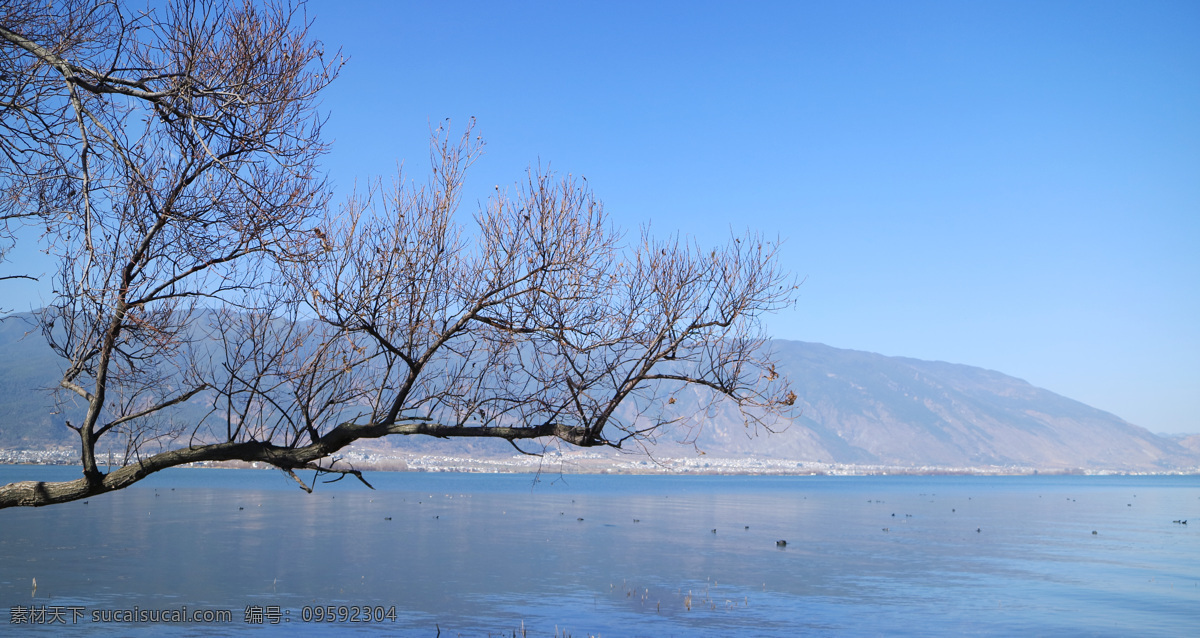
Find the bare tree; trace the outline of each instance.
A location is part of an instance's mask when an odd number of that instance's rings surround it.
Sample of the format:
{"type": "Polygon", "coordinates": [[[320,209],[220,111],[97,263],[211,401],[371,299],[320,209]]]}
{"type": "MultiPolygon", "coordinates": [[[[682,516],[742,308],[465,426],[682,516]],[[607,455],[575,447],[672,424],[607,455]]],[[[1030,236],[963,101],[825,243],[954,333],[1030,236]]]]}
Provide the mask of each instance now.
{"type": "MultiPolygon", "coordinates": [[[[150,13],[128,21],[114,5],[109,26],[123,35],[118,51],[96,48],[104,64],[75,62],[70,44],[43,34],[44,45],[5,24],[0,38],[66,87],[56,103],[85,124],[74,135],[104,150],[69,153],[33,143],[64,185],[92,195],[51,197],[64,211],[44,216],[63,258],[57,303],[40,317],[46,337],[65,362],[63,413],[78,414],[84,478],[59,484],[24,482],[0,487],[0,507],[64,502],[128,486],[154,471],[195,461],[260,461],[283,469],[362,474],[328,459],[354,441],[394,435],[500,438],[527,452],[555,440],[578,446],[626,447],[652,440],[668,427],[705,416],[676,411],[676,394],[685,388],[701,388],[712,406],[736,405],[750,426],[766,426],[795,400],[764,349],[759,317],[794,301],[795,282],[775,265],[778,244],[750,234],[706,251],[683,239],[655,240],[646,229],[630,240],[614,229],[583,179],[534,170],[510,192],[498,190],[467,224],[458,212],[465,175],[483,146],[471,126],[459,137],[442,127],[433,133],[430,179],[419,187],[401,175],[330,211],[314,163],[322,148],[310,98],[333,77],[291,10],[184,6],[158,19],[150,13]],[[101,436],[121,442],[120,468],[104,474],[95,459],[101,436]],[[207,405],[205,416],[186,423],[170,416],[184,402],[207,405]]],[[[35,179],[9,166],[4,187],[15,193],[17,181],[35,179]]],[[[36,210],[13,200],[12,215],[36,210]]]]}
{"type": "Polygon", "coordinates": [[[0,214],[6,224],[23,221],[42,225],[47,247],[60,261],[53,302],[39,319],[51,347],[63,358],[66,424],[79,434],[84,478],[65,494],[103,492],[106,479],[96,463],[96,446],[102,437],[124,437],[130,451],[159,436],[145,425],[206,389],[205,383],[185,362],[190,340],[187,330],[201,305],[221,305],[254,287],[279,253],[288,251],[296,230],[324,205],[327,195],[315,161],[325,151],[312,101],[338,70],[321,62],[321,45],[307,38],[304,18],[292,7],[181,1],[154,12],[129,14],[116,2],[5,2],[0,30],[3,115],[0,139],[0,214]]]}

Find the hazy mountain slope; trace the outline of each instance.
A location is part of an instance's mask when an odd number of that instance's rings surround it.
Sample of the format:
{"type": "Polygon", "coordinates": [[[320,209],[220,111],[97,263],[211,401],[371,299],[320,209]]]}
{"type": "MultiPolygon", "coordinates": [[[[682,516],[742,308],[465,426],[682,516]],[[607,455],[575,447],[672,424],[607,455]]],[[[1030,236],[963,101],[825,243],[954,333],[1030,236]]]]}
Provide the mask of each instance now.
{"type": "MultiPolygon", "coordinates": [[[[1093,468],[1150,470],[1200,466],[1200,446],[1187,439],[1168,440],[1115,416],[994,371],[961,365],[879,355],[809,343],[778,340],[772,343],[779,360],[778,370],[791,378],[799,413],[792,421],[780,423],[777,434],[748,430],[738,412],[725,406],[695,429],[665,433],[651,451],[660,455],[694,454],[696,450],[721,457],[755,456],[806,461],[917,466],[1023,465],[1044,468],[1093,468]],[[686,449],[675,444],[682,439],[690,442],[686,449]]],[[[54,414],[49,389],[56,380],[60,365],[38,333],[25,335],[32,326],[19,316],[0,322],[0,448],[38,448],[72,443],[73,435],[54,414]]],[[[420,453],[490,456],[515,452],[503,441],[438,440],[416,437],[393,440],[394,447],[420,453]]],[[[703,397],[701,390],[679,395],[677,407],[695,410],[703,397]]],[[[184,407],[200,415],[200,405],[184,407]]],[[[525,443],[525,449],[537,449],[536,444],[525,443]]]]}
{"type": "Polygon", "coordinates": [[[59,361],[50,350],[42,334],[36,330],[27,314],[9,317],[0,322],[0,447],[23,447],[38,448],[70,443],[77,436],[59,419],[55,419],[53,398],[50,389],[60,374],[59,361]]]}
{"type": "Polygon", "coordinates": [[[1169,438],[1188,450],[1200,456],[1200,435],[1176,435],[1169,438]]]}
{"type": "Polygon", "coordinates": [[[777,340],[773,343],[780,361],[779,370],[788,374],[798,395],[801,414],[786,433],[765,439],[739,440],[727,433],[744,429],[732,420],[707,424],[696,444],[710,453],[729,447],[744,453],[842,462],[911,465],[935,464],[939,465],[1016,464],[1050,468],[1081,467],[1124,469],[1156,469],[1197,464],[1195,452],[1112,415],[1000,373],[963,365],[886,356],[807,343],[777,340]]]}

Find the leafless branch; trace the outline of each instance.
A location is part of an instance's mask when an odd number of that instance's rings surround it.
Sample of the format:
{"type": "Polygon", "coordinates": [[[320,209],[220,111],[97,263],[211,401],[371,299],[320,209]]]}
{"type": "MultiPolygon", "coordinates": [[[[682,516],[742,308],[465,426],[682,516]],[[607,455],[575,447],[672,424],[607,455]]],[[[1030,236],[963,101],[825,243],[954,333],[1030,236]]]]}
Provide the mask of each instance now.
{"type": "Polygon", "coordinates": [[[326,62],[302,12],[292,5],[179,1],[158,9],[132,13],[118,2],[24,0],[0,10],[0,224],[42,224],[47,248],[60,259],[54,302],[37,316],[43,336],[64,362],[60,407],[79,436],[84,478],[60,484],[15,483],[0,488],[0,507],[58,503],[126,487],[155,471],[192,462],[238,460],[273,464],[311,491],[295,470],[365,478],[327,459],[358,440],[414,435],[503,439],[528,455],[526,442],[642,449],[670,430],[693,434],[718,407],[737,409],[748,425],[768,430],[795,399],[774,367],[759,318],[794,302],[796,282],[776,265],[780,242],[752,234],[734,236],[722,247],[702,248],[686,237],[655,238],[646,228],[630,238],[614,227],[585,180],[537,166],[509,190],[499,190],[472,215],[460,213],[463,184],[484,146],[472,122],[456,135],[447,123],[432,132],[429,177],[418,185],[402,173],[389,185],[380,181],[339,208],[332,208],[317,163],[325,148],[313,99],[336,75],[340,62],[326,62]],[[95,459],[100,447],[122,450],[123,466],[106,474],[95,459]],[[675,400],[686,391],[701,398],[687,411],[675,400]]]}

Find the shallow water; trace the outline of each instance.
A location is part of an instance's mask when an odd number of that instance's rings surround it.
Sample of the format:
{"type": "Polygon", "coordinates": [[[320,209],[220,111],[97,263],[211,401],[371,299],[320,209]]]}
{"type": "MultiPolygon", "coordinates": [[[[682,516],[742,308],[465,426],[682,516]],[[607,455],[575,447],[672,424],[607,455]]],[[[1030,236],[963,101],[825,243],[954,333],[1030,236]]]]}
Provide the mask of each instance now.
{"type": "MultiPolygon", "coordinates": [[[[71,631],[125,635],[167,631],[187,634],[360,632],[423,636],[556,635],[654,636],[935,635],[1195,635],[1200,613],[1200,477],[654,477],[370,473],[375,492],[349,479],[306,494],[275,471],[179,469],[152,477],[135,488],[62,506],[0,511],[0,607],[82,607],[84,616],[73,625],[8,624],[4,629],[40,633],[71,631]],[[229,623],[126,624],[91,622],[93,611],[146,609],[231,610],[229,623]],[[395,621],[321,623],[303,622],[314,606],[395,607],[395,621]],[[246,624],[246,608],[279,608],[282,623],[246,624]],[[1171,522],[1195,517],[1190,526],[1171,522]]],[[[0,467],[0,481],[75,478],[79,468],[0,467]]]]}

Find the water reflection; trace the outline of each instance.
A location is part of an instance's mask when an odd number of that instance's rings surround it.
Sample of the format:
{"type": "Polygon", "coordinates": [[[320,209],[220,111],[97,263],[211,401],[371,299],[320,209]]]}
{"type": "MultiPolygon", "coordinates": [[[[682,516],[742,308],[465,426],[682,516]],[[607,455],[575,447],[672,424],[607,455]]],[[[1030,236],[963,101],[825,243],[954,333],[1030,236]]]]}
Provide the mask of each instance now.
{"type": "MultiPolygon", "coordinates": [[[[815,479],[579,477],[535,484],[530,476],[376,474],[377,491],[342,483],[305,495],[272,472],[174,472],[138,488],[60,507],[0,511],[0,599],[5,607],[30,603],[83,606],[91,609],[187,607],[233,609],[235,623],[218,628],[176,627],[191,632],[271,631],[272,627],[242,624],[247,605],[278,606],[289,614],[288,633],[316,632],[324,627],[298,622],[303,605],[396,606],[399,618],[387,629],[416,635],[509,633],[523,626],[534,636],[559,633],[626,635],[791,635],[807,633],[922,635],[963,633],[1186,634],[1200,617],[1200,546],[1193,530],[1169,521],[1192,515],[1200,505],[1200,481],[1194,478],[953,479],[944,477],[914,478],[815,479]],[[38,578],[37,599],[30,599],[31,579],[38,578]]],[[[149,633],[164,627],[86,626],[88,632],[149,633]]]]}

